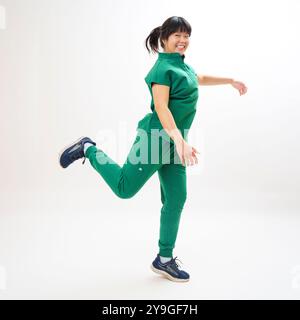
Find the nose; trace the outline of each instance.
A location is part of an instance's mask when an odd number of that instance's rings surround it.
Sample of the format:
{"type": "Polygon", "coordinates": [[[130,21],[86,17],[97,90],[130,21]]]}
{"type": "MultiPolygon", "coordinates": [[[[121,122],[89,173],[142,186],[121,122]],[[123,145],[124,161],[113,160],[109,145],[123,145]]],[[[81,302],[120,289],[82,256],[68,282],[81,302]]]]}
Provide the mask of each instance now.
{"type": "Polygon", "coordinates": [[[181,44],[185,44],[188,43],[188,38],[187,40],[185,36],[181,36],[179,40],[180,45],[181,44]]]}

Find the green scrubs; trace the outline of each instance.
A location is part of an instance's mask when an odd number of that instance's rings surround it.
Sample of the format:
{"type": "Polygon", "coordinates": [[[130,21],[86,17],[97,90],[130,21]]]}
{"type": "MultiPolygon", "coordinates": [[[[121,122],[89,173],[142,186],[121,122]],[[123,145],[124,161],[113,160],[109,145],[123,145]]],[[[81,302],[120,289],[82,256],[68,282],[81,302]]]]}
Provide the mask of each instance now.
{"type": "Polygon", "coordinates": [[[185,56],[182,56],[178,53],[159,53],[159,56],[155,64],[148,74],[145,79],[151,95],[151,108],[152,112],[148,114],[139,122],[138,127],[143,129],[149,132],[153,129],[159,129],[163,138],[169,139],[169,137],[163,128],[154,107],[152,91],[152,84],[155,83],[162,84],[170,87],[169,104],[169,108],[174,118],[177,127],[181,132],[185,139],[187,140],[187,135],[193,121],[196,111],[198,96],[198,84],[197,75],[191,66],[190,66],[184,62],[185,56]]]}
{"type": "Polygon", "coordinates": [[[181,164],[174,144],[162,127],[153,104],[152,84],[156,83],[170,86],[169,107],[177,126],[187,140],[187,133],[190,128],[195,115],[198,96],[198,83],[196,74],[192,68],[184,62],[185,56],[178,53],[159,53],[158,59],[145,78],[152,98],[151,107],[152,112],[139,121],[137,128],[137,134],[126,160],[122,167],[115,162],[104,152],[94,146],[90,146],[86,152],[86,156],[94,168],[118,197],[125,199],[133,197],[157,170],[160,183],[161,199],[162,204],[160,220],[159,241],[158,239],[159,254],[164,257],[172,257],[178,231],[181,214],[187,197],[186,167],[181,164]]]}

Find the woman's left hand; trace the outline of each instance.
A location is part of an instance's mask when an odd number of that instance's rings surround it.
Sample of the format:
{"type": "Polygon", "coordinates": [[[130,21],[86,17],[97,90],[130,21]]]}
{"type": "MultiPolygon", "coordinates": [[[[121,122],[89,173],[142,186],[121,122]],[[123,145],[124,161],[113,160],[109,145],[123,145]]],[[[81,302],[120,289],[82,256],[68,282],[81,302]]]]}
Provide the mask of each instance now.
{"type": "Polygon", "coordinates": [[[247,92],[247,88],[244,83],[237,81],[233,81],[231,84],[234,88],[238,90],[240,94],[241,95],[245,94],[247,92]]]}

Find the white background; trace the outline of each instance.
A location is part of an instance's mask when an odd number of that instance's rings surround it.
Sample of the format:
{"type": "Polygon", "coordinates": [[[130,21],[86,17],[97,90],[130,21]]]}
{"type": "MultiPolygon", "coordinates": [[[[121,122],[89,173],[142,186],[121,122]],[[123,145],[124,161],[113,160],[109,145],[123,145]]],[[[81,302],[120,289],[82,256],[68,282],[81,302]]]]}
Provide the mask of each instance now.
{"type": "Polygon", "coordinates": [[[299,189],[300,185],[299,117],[300,113],[299,82],[300,66],[299,29],[300,4],[298,0],[242,1],[178,1],[154,0],[150,1],[50,0],[1,0],[0,43],[1,172],[0,187],[0,298],[88,299],[300,299],[299,189]],[[170,282],[153,273],[149,267],[158,252],[159,217],[161,208],[158,176],[154,175],[134,198],[127,200],[117,198],[87,160],[84,166],[78,161],[64,171],[58,164],[58,154],[63,147],[82,136],[94,138],[108,154],[120,164],[124,161],[135,136],[136,123],[150,110],[150,95],[143,79],[157,58],[147,53],[143,43],[151,30],[173,15],[183,16],[192,26],[191,44],[186,53],[186,61],[200,74],[234,78],[244,82],[249,90],[243,97],[231,85],[199,86],[198,110],[190,134],[190,142],[201,151],[199,167],[188,168],[188,198],[182,216],[174,254],[184,263],[184,269],[192,275],[189,283],[181,284],[170,282]]]}

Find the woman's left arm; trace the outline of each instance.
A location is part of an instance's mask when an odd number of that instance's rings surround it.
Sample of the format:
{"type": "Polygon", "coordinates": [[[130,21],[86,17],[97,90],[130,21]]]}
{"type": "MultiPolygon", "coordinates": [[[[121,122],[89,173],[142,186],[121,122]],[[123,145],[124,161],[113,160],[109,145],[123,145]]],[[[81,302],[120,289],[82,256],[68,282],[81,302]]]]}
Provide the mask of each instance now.
{"type": "Polygon", "coordinates": [[[216,77],[205,75],[197,75],[197,77],[199,85],[213,85],[230,84],[236,89],[239,91],[240,95],[244,94],[247,92],[247,88],[244,83],[235,80],[231,78],[226,78],[216,77]]]}

